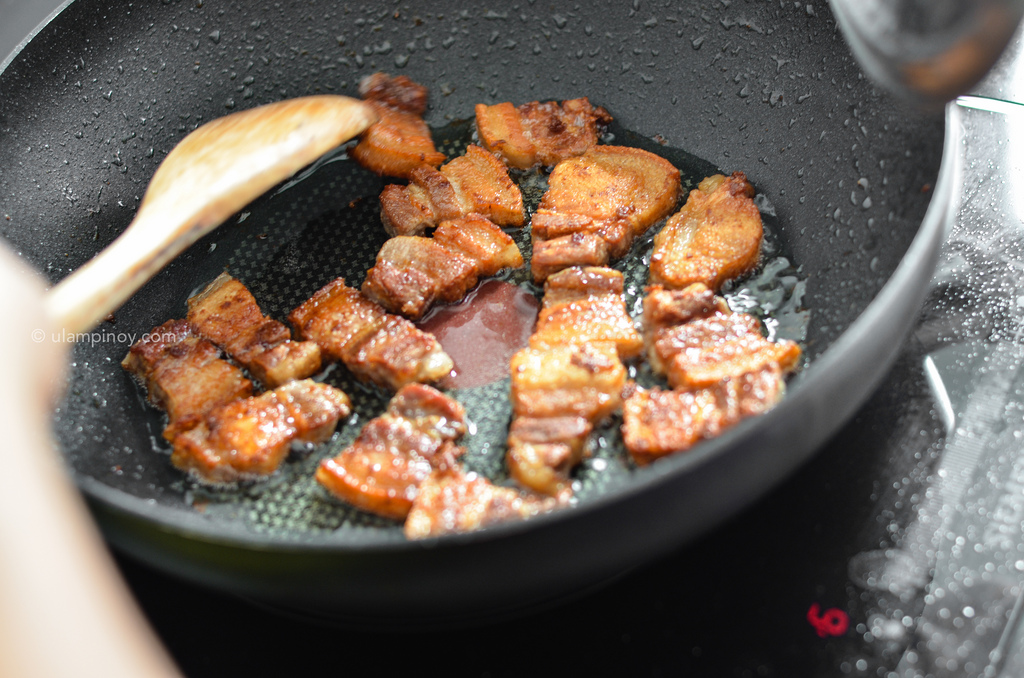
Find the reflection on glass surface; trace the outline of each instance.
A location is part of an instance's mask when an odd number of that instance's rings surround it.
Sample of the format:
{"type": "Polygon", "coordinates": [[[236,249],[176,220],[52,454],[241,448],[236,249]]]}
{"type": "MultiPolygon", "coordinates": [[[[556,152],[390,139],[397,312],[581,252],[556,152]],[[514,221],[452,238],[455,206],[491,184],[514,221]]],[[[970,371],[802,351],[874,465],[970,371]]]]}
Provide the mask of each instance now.
{"type": "Polygon", "coordinates": [[[948,122],[962,130],[963,193],[934,282],[932,304],[916,334],[923,354],[922,369],[932,392],[934,416],[943,425],[937,431],[921,430],[916,443],[911,431],[897,443],[918,446],[919,469],[928,473],[911,494],[878,509],[894,518],[892,546],[857,554],[849,561],[849,576],[866,601],[863,654],[890,676],[1024,676],[1024,639],[1016,637],[1024,597],[1024,363],[1024,138],[1012,132],[1024,127],[1024,106],[978,97],[964,97],[950,105],[948,122]]]}

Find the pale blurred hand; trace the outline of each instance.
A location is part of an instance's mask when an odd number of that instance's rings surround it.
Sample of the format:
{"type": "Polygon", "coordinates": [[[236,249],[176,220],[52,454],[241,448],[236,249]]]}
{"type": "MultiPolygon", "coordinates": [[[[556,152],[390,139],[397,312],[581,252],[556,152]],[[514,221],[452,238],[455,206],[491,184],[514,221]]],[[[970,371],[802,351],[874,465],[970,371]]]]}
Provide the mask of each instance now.
{"type": "Polygon", "coordinates": [[[61,390],[67,349],[59,341],[60,329],[51,327],[42,312],[43,282],[4,247],[0,246],[0,315],[4,320],[0,337],[5,373],[0,383],[0,431],[5,432],[0,457],[0,676],[61,678],[91,676],[160,677],[178,675],[124,586],[56,451],[49,430],[53,402],[61,390]]]}

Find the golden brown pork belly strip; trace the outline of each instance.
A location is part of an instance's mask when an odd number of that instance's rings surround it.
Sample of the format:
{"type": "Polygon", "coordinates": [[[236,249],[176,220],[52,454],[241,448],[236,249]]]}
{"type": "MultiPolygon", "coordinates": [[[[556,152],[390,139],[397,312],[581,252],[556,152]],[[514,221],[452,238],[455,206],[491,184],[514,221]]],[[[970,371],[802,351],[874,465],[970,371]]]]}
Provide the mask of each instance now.
{"type": "Polygon", "coordinates": [[[786,340],[771,342],[762,335],[760,321],[752,315],[731,312],[724,300],[716,296],[703,283],[695,283],[682,290],[669,290],[657,285],[649,287],[644,303],[644,320],[649,362],[656,373],[665,374],[672,388],[700,388],[709,387],[724,379],[760,371],[770,364],[777,364],[784,374],[796,368],[802,352],[795,342],[786,340]]]}
{"type": "Polygon", "coordinates": [[[526,519],[548,512],[565,505],[565,498],[539,496],[509,487],[497,486],[475,473],[466,473],[456,467],[448,466],[433,471],[422,481],[405,523],[404,532],[408,539],[420,539],[472,531],[512,520],[526,519]]]}
{"type": "Polygon", "coordinates": [[[345,393],[333,387],[309,380],[291,382],[260,395],[226,403],[208,412],[197,426],[177,436],[173,442],[172,462],[177,468],[191,473],[204,482],[225,483],[268,476],[274,472],[288,453],[292,442],[321,443],[333,434],[338,421],[350,413],[350,401],[345,393]]]}
{"type": "Polygon", "coordinates": [[[592,423],[600,422],[621,407],[621,392],[626,382],[627,370],[618,357],[614,344],[610,342],[591,342],[547,347],[543,349],[523,349],[514,355],[511,362],[511,398],[514,417],[545,418],[570,416],[581,417],[592,423]]]}
{"type": "Polygon", "coordinates": [[[514,419],[509,429],[507,458],[511,477],[521,485],[546,495],[557,496],[571,493],[570,471],[583,459],[588,438],[594,427],[585,417],[576,416],[543,418],[521,417],[514,419]]]}
{"type": "Polygon", "coordinates": [[[436,466],[451,465],[461,451],[451,443],[466,433],[465,411],[457,402],[429,386],[411,384],[402,388],[391,400],[385,413],[367,423],[353,444],[333,458],[322,462],[316,473],[316,480],[334,496],[361,509],[395,519],[404,519],[409,512],[420,484],[436,466]]]}
{"type": "Polygon", "coordinates": [[[562,270],[548,278],[545,285],[545,293],[535,331],[530,340],[530,347],[539,348],[569,344],[580,344],[594,342],[614,342],[621,359],[636,357],[643,350],[643,339],[637,331],[626,308],[623,292],[623,275],[618,270],[602,267],[573,267],[562,270]]]}
{"type": "Polygon", "coordinates": [[[523,258],[512,238],[483,216],[472,214],[455,220],[442,222],[432,238],[416,236],[397,236],[386,241],[378,254],[375,266],[369,270],[362,286],[362,293],[388,310],[415,320],[419,318],[436,302],[451,303],[462,299],[477,283],[480,277],[493,276],[503,269],[523,266],[523,258]]]}
{"type": "Polygon", "coordinates": [[[571,491],[569,474],[582,458],[593,426],[621,408],[621,394],[627,382],[627,370],[619,358],[615,344],[611,342],[593,342],[524,349],[516,353],[511,360],[511,396],[513,416],[507,443],[506,460],[511,476],[524,486],[541,493],[556,495],[571,491]]]}
{"type": "Polygon", "coordinates": [[[539,165],[551,166],[567,158],[580,155],[598,143],[599,136],[612,119],[605,109],[592,106],[586,97],[562,102],[530,102],[517,107],[508,102],[490,106],[478,103],[475,108],[477,129],[483,146],[503,160],[510,168],[527,169],[539,165]]]}
{"type": "Polygon", "coordinates": [[[362,135],[359,142],[351,151],[351,156],[363,166],[380,175],[406,178],[412,170],[424,164],[435,167],[444,162],[445,156],[436,150],[428,127],[422,119],[427,103],[427,89],[404,76],[391,77],[384,73],[377,73],[363,79],[359,86],[360,96],[369,103],[379,118],[378,122],[370,126],[362,135]]]}
{"type": "Polygon", "coordinates": [[[307,378],[319,371],[321,364],[319,347],[314,342],[296,342],[291,340],[291,332],[284,324],[264,316],[254,297],[242,283],[226,273],[222,273],[201,292],[188,300],[188,321],[197,333],[219,346],[268,388],[274,388],[288,381],[307,378]]]}
{"type": "Polygon", "coordinates": [[[526,220],[522,196],[518,187],[510,178],[504,165],[490,153],[475,145],[469,145],[465,155],[454,159],[437,169],[423,164],[410,172],[408,186],[392,185],[386,186],[380,197],[382,222],[389,235],[421,235],[444,220],[454,219],[473,213],[481,214],[500,226],[522,226],[526,220]]]}
{"type": "Polygon", "coordinates": [[[122,367],[140,380],[146,388],[151,404],[168,412],[169,424],[162,435],[172,441],[177,434],[197,424],[206,414],[217,406],[252,394],[252,385],[239,368],[221,358],[221,351],[209,341],[197,335],[186,320],[171,320],[155,328],[132,346],[122,362],[122,367]]]}
{"type": "Polygon", "coordinates": [[[549,186],[532,218],[533,247],[543,255],[532,269],[535,281],[539,282],[551,273],[556,264],[565,266],[596,262],[603,264],[626,254],[635,239],[659,220],[667,216],[675,206],[680,193],[680,173],[667,160],[641,149],[615,146],[595,146],[582,155],[560,162],[549,177],[549,186]],[[574,261],[563,252],[558,262],[546,249],[555,246],[564,250],[569,235],[584,234],[602,239],[607,245],[606,261],[598,261],[593,247],[586,249],[587,261],[574,261]],[[558,245],[544,245],[548,241],[555,241],[558,245]]]}
{"type": "Polygon", "coordinates": [[[625,307],[622,273],[599,267],[574,267],[560,271],[547,279],[542,309],[529,347],[513,355],[511,367],[511,395],[514,421],[510,430],[506,460],[513,478],[535,491],[555,495],[570,491],[569,473],[582,457],[591,428],[621,408],[621,394],[628,376],[622,358],[635,356],[643,349],[643,341],[625,307]],[[568,417],[580,418],[587,426],[574,437],[568,435],[568,417]]]}
{"type": "Polygon", "coordinates": [[[300,339],[314,341],[320,346],[322,356],[328,360],[340,360],[357,377],[396,390],[411,382],[433,382],[449,374],[453,368],[453,362],[433,336],[418,329],[406,319],[390,314],[356,290],[345,285],[344,279],[338,277],[289,314],[289,319],[300,339]]]}
{"type": "Polygon", "coordinates": [[[683,208],[670,218],[666,225],[656,236],[650,267],[650,282],[678,289],[699,281],[717,291],[725,281],[751,271],[758,263],[763,232],[759,210],[753,201],[754,190],[742,172],[735,172],[730,176],[716,175],[706,178],[690,194],[683,208]]]}
{"type": "Polygon", "coordinates": [[[746,418],[764,413],[781,399],[785,385],[781,370],[777,364],[769,364],[759,370],[727,378],[707,388],[667,390],[654,388],[650,390],[638,389],[625,400],[622,431],[626,448],[637,463],[643,465],[670,454],[685,451],[701,441],[715,437],[746,418]]]}

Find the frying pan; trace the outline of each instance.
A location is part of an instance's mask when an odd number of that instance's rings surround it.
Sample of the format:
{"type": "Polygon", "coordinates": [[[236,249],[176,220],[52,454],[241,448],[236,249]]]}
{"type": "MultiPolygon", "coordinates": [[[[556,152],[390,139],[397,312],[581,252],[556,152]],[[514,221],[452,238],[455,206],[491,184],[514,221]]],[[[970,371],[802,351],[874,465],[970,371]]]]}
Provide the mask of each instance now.
{"type": "MultiPolygon", "coordinates": [[[[803,343],[808,360],[778,408],[692,450],[644,469],[628,469],[610,449],[604,466],[621,472],[596,476],[576,508],[471,534],[413,543],[401,539],[399,528],[294,489],[324,451],[293,461],[272,481],[222,494],[198,488],[171,467],[159,440],[160,419],[119,366],[130,339],[183,312],[186,297],[225,268],[245,281],[269,313],[278,317],[348,266],[358,268],[383,236],[366,225],[380,180],[348,169],[343,154],[268,194],[170,264],[90,339],[75,344],[66,396],[53,417],[59,448],[107,537],[117,548],[178,576],[292,609],[391,625],[501,613],[577,594],[714,527],[787,477],[853,413],[887,369],[924,296],[951,207],[957,168],[943,164],[944,120],[903,107],[861,76],[823,2],[589,3],[372,3],[353,6],[315,0],[229,4],[199,0],[133,4],[102,0],[69,2],[7,65],[0,79],[0,230],[16,252],[55,282],[84,263],[125,228],[158,162],[189,130],[225,113],[288,97],[325,92],[354,95],[359,78],[379,70],[407,76],[431,88],[427,122],[457,148],[475,104],[588,97],[616,117],[617,141],[675,150],[690,172],[743,170],[756,188],[777,249],[796,265],[809,318],[803,343]]],[[[468,397],[480,435],[504,425],[505,394],[500,385],[468,397]]],[[[364,422],[383,396],[352,384],[349,388],[364,422]]],[[[955,146],[958,126],[947,125],[944,143],[955,146]]]]}

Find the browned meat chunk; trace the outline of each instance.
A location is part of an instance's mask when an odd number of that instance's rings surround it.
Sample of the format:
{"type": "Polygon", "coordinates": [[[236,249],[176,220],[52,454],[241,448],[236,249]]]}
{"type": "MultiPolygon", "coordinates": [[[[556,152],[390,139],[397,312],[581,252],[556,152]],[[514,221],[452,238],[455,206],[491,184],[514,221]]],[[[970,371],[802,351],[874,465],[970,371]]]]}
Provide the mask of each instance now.
{"type": "MultiPolygon", "coordinates": [[[[607,243],[609,256],[614,259],[623,256],[630,248],[635,238],[671,212],[678,199],[680,188],[680,172],[666,160],[641,149],[615,146],[596,146],[582,155],[560,162],[549,177],[549,186],[532,220],[532,236],[535,241],[550,240],[574,234],[590,234],[601,238],[607,243]]],[[[550,265],[533,267],[534,279],[539,282],[549,273],[550,265]]]]}
{"type": "Polygon", "coordinates": [[[612,119],[605,109],[592,106],[586,97],[565,101],[560,105],[556,102],[532,102],[516,107],[507,102],[491,106],[479,104],[475,108],[477,128],[481,142],[485,148],[499,157],[511,168],[528,169],[536,165],[551,166],[567,158],[580,155],[598,143],[599,136],[612,119]]]}
{"type": "Polygon", "coordinates": [[[656,236],[650,267],[650,282],[679,289],[697,281],[717,291],[725,281],[751,271],[758,263],[763,232],[759,210],[753,201],[754,191],[742,172],[737,172],[728,177],[717,175],[704,179],[696,190],[691,191],[686,203],[680,211],[671,217],[665,226],[656,236]]]}
{"type": "Polygon", "coordinates": [[[316,479],[333,495],[361,509],[391,518],[402,519],[408,514],[420,484],[435,467],[451,465],[460,452],[452,443],[466,432],[465,414],[461,405],[433,388],[418,384],[412,384],[402,388],[390,402],[386,412],[367,423],[353,444],[331,459],[324,461],[317,470],[316,479]]]}
{"type": "Polygon", "coordinates": [[[274,388],[288,381],[307,378],[320,370],[320,348],[314,342],[296,342],[291,340],[291,332],[284,324],[264,316],[251,293],[242,283],[224,272],[201,292],[188,300],[188,321],[197,333],[219,346],[268,388],[274,388]]]}
{"type": "Polygon", "coordinates": [[[146,388],[150,402],[167,412],[170,421],[163,437],[172,441],[177,434],[194,426],[209,412],[217,406],[252,394],[252,384],[238,368],[220,357],[222,352],[212,343],[194,333],[186,320],[171,320],[154,329],[133,345],[121,365],[140,380],[146,388]]]}
{"type": "Polygon", "coordinates": [[[621,408],[628,373],[621,360],[636,356],[643,349],[643,341],[626,309],[623,293],[623,276],[619,271],[600,267],[572,267],[560,271],[547,278],[543,303],[529,348],[514,354],[511,366],[511,395],[514,419],[510,430],[506,460],[513,478],[525,486],[545,494],[571,493],[569,472],[580,462],[591,427],[621,408]]]}
{"type": "Polygon", "coordinates": [[[474,473],[466,473],[454,466],[434,470],[422,482],[404,525],[405,536],[413,540],[471,531],[511,520],[527,519],[552,510],[564,505],[564,499],[538,496],[509,487],[497,486],[474,473]]]}
{"type": "Polygon", "coordinates": [[[272,391],[224,404],[210,411],[197,426],[177,436],[173,442],[172,463],[180,469],[190,472],[205,482],[222,483],[271,475],[287,455],[292,442],[317,443],[325,441],[333,434],[338,421],[350,413],[350,401],[345,393],[333,387],[308,380],[290,382],[272,391]]]}
{"type": "Polygon", "coordinates": [[[593,342],[614,342],[620,357],[626,359],[634,357],[643,350],[643,341],[627,311],[623,294],[623,274],[615,270],[601,267],[572,267],[549,277],[545,285],[545,293],[535,332],[530,341],[530,347],[539,348],[568,344],[583,344],[593,342]]]}
{"type": "Polygon", "coordinates": [[[366,296],[390,311],[418,320],[435,302],[451,303],[462,299],[477,283],[480,277],[496,275],[503,268],[517,268],[523,264],[523,258],[513,240],[498,227],[482,216],[474,214],[456,220],[443,222],[432,238],[417,236],[397,236],[386,241],[378,254],[375,266],[368,271],[361,290],[366,296]]]}
{"type": "Polygon", "coordinates": [[[513,420],[509,430],[507,459],[511,476],[520,484],[543,494],[557,496],[571,491],[570,471],[583,459],[587,440],[594,427],[587,418],[580,416],[543,418],[521,417],[513,420]]]}
{"type": "Polygon", "coordinates": [[[728,378],[709,387],[668,391],[656,388],[649,390],[639,389],[625,401],[622,431],[625,445],[634,460],[642,465],[669,454],[685,451],[701,441],[715,437],[745,418],[764,413],[779,401],[784,391],[784,381],[778,364],[770,364],[759,370],[728,378]]]}
{"type": "Polygon", "coordinates": [[[653,368],[663,370],[672,388],[699,388],[711,386],[724,379],[761,370],[774,363],[787,373],[796,367],[801,355],[800,347],[792,341],[770,342],[762,335],[760,321],[754,316],[740,313],[716,314],[709,317],[701,318],[658,332],[651,351],[653,368]]]}
{"type": "Polygon", "coordinates": [[[378,116],[378,122],[370,126],[362,135],[360,141],[351,151],[351,156],[364,166],[380,175],[406,178],[412,170],[421,165],[439,166],[446,157],[435,149],[429,129],[421,117],[426,108],[427,89],[404,76],[391,77],[383,73],[377,73],[362,80],[359,87],[360,94],[371,106],[378,116]]]}
{"type": "Polygon", "coordinates": [[[644,328],[649,362],[656,373],[666,374],[671,386],[681,388],[697,388],[708,387],[723,379],[761,370],[770,363],[778,364],[785,374],[795,368],[801,355],[800,346],[790,341],[769,342],[762,334],[760,321],[752,315],[731,312],[726,302],[702,283],[694,283],[681,290],[671,290],[658,285],[650,286],[644,302],[644,328]]]}
{"type": "Polygon", "coordinates": [[[324,287],[290,314],[289,319],[300,339],[313,341],[318,344],[325,359],[342,361],[349,370],[358,377],[396,390],[411,382],[433,382],[449,374],[454,364],[433,336],[419,330],[408,320],[392,315],[338,278],[324,287]]]}
{"type": "Polygon", "coordinates": [[[454,219],[473,213],[481,214],[500,226],[523,226],[525,218],[522,194],[498,159],[478,146],[470,145],[464,155],[450,161],[438,170],[424,164],[410,172],[408,186],[388,185],[381,194],[381,214],[385,230],[392,235],[420,235],[444,220],[454,219]]]}
{"type": "Polygon", "coordinates": [[[643,303],[645,335],[653,337],[658,331],[716,314],[726,314],[731,312],[727,302],[702,283],[696,283],[680,290],[667,289],[659,285],[653,285],[647,288],[647,294],[643,303]]]}
{"type": "Polygon", "coordinates": [[[608,242],[595,233],[578,232],[548,240],[534,239],[531,260],[531,271],[535,281],[546,280],[550,276],[557,272],[573,266],[604,266],[611,260],[608,242]]]}
{"type": "Polygon", "coordinates": [[[607,342],[592,342],[581,344],[569,344],[538,349],[523,349],[513,356],[511,364],[511,398],[514,417],[544,418],[569,416],[582,417],[593,423],[599,422],[621,407],[621,392],[626,383],[627,371],[618,357],[614,344],[607,342]]]}

